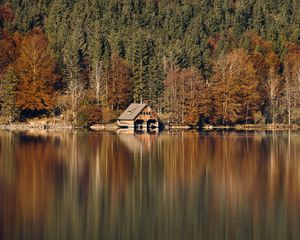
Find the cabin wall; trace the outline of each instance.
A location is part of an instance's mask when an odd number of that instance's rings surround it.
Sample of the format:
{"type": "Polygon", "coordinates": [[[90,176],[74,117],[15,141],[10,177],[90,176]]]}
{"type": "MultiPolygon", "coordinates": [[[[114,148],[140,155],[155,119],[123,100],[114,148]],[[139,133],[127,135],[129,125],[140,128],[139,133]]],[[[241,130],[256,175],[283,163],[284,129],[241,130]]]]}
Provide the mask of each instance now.
{"type": "Polygon", "coordinates": [[[136,120],[138,119],[146,121],[150,119],[154,119],[157,120],[157,116],[156,112],[155,112],[148,106],[137,116],[136,120]]]}
{"type": "Polygon", "coordinates": [[[121,126],[128,127],[126,126],[130,127],[134,127],[134,121],[132,120],[118,120],[118,125],[121,126]]]}
{"type": "Polygon", "coordinates": [[[130,120],[120,120],[118,121],[122,124],[130,124],[128,125],[133,124],[134,124],[134,121],[130,120]]]}

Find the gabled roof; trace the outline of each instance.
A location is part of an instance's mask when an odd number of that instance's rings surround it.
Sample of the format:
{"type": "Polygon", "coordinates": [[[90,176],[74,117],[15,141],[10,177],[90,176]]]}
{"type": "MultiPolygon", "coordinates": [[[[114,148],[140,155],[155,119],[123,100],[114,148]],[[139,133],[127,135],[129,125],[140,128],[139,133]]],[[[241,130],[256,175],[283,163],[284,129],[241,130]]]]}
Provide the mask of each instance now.
{"type": "Polygon", "coordinates": [[[142,111],[147,105],[148,104],[143,104],[131,103],[128,108],[119,116],[118,120],[134,120],[142,111]]]}

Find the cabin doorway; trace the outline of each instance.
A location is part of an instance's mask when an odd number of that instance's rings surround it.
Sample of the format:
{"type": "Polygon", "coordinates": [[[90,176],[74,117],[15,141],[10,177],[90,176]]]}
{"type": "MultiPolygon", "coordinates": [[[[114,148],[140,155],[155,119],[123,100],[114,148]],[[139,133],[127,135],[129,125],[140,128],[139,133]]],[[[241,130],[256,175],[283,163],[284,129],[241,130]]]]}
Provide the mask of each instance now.
{"type": "Polygon", "coordinates": [[[149,129],[153,129],[157,127],[157,121],[153,119],[151,119],[147,121],[147,128],[149,129]]]}
{"type": "Polygon", "coordinates": [[[137,131],[143,131],[144,121],[139,119],[135,121],[134,124],[134,129],[137,131]]]}

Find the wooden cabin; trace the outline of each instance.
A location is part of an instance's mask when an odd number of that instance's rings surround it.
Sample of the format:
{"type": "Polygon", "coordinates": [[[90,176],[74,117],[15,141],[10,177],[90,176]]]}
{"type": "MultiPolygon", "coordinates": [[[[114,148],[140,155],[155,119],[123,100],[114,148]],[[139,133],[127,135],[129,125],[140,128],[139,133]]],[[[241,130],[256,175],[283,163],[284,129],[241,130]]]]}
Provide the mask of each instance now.
{"type": "Polygon", "coordinates": [[[142,104],[132,103],[120,116],[117,121],[120,128],[121,127],[125,127],[134,129],[139,130],[145,130],[151,128],[158,128],[159,126],[159,121],[158,116],[156,112],[152,110],[148,104],[142,104]]]}

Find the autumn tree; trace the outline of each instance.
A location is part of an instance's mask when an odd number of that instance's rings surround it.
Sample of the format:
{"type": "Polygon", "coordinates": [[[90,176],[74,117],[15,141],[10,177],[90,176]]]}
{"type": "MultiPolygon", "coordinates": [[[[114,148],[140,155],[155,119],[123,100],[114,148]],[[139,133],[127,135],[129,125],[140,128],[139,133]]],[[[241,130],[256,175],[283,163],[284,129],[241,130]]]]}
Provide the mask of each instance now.
{"type": "Polygon", "coordinates": [[[204,80],[196,68],[193,67],[184,69],[176,68],[172,71],[169,72],[165,80],[165,97],[168,98],[166,101],[170,105],[165,108],[169,110],[169,120],[173,122],[189,124],[194,125],[198,123],[200,116],[207,116],[209,106],[207,106],[206,96],[207,86],[204,80]]]}
{"type": "Polygon", "coordinates": [[[300,45],[296,44],[288,44],[288,52],[285,59],[284,64],[284,76],[285,80],[284,89],[286,101],[286,106],[288,121],[289,126],[296,121],[298,122],[300,118],[300,114],[299,110],[300,104],[300,82],[299,78],[300,74],[300,45]]]}
{"type": "Polygon", "coordinates": [[[8,4],[2,4],[4,5],[0,5],[0,75],[4,72],[7,67],[16,60],[18,53],[18,48],[20,40],[20,34],[17,32],[10,34],[9,28],[8,30],[5,26],[5,25],[13,20],[15,15],[13,10],[11,6],[8,4]]]}
{"type": "Polygon", "coordinates": [[[16,59],[18,55],[18,48],[20,37],[20,35],[16,33],[14,36],[11,36],[7,33],[6,33],[3,39],[0,40],[0,74],[4,72],[9,65],[13,63],[16,59]]]}
{"type": "Polygon", "coordinates": [[[111,67],[109,75],[109,106],[110,104],[112,110],[124,110],[130,103],[132,99],[132,95],[131,88],[132,88],[131,81],[131,70],[128,64],[118,56],[114,55],[111,60],[111,67]]]}
{"type": "Polygon", "coordinates": [[[181,99],[182,104],[182,108],[184,112],[184,121],[182,118],[182,121],[190,125],[195,125],[199,122],[200,118],[208,116],[209,112],[209,108],[207,95],[208,91],[208,85],[206,85],[205,81],[202,77],[199,72],[194,66],[190,68],[182,70],[182,77],[180,94],[179,98],[181,99]]]}
{"type": "Polygon", "coordinates": [[[259,110],[260,98],[258,92],[258,81],[254,67],[248,55],[241,49],[237,49],[226,55],[221,55],[214,65],[214,73],[212,77],[212,85],[215,109],[216,113],[216,120],[223,124],[232,124],[238,122],[245,122],[252,121],[254,113],[259,110]]]}
{"type": "Polygon", "coordinates": [[[266,89],[268,96],[267,96],[269,100],[269,110],[271,117],[271,121],[273,125],[276,121],[276,108],[280,94],[279,96],[281,89],[281,77],[276,71],[274,68],[271,68],[269,72],[268,78],[266,82],[266,89]]]}
{"type": "Polygon", "coordinates": [[[52,96],[54,92],[54,86],[58,79],[58,76],[56,72],[56,64],[51,52],[47,48],[47,41],[41,30],[35,28],[32,32],[25,36],[21,43],[20,50],[20,54],[13,66],[13,68],[19,79],[17,90],[16,101],[17,106],[24,112],[28,113],[29,115],[41,112],[46,112],[52,109],[53,105],[53,101],[52,96]]]}
{"type": "Polygon", "coordinates": [[[275,123],[277,118],[280,114],[281,109],[278,107],[281,95],[282,95],[282,77],[280,73],[281,67],[281,63],[279,58],[275,51],[271,41],[264,40],[256,34],[250,34],[250,33],[245,36],[249,37],[250,45],[250,53],[251,61],[253,62],[259,82],[260,86],[258,90],[260,94],[261,98],[261,103],[262,109],[268,122],[275,123]]]}

